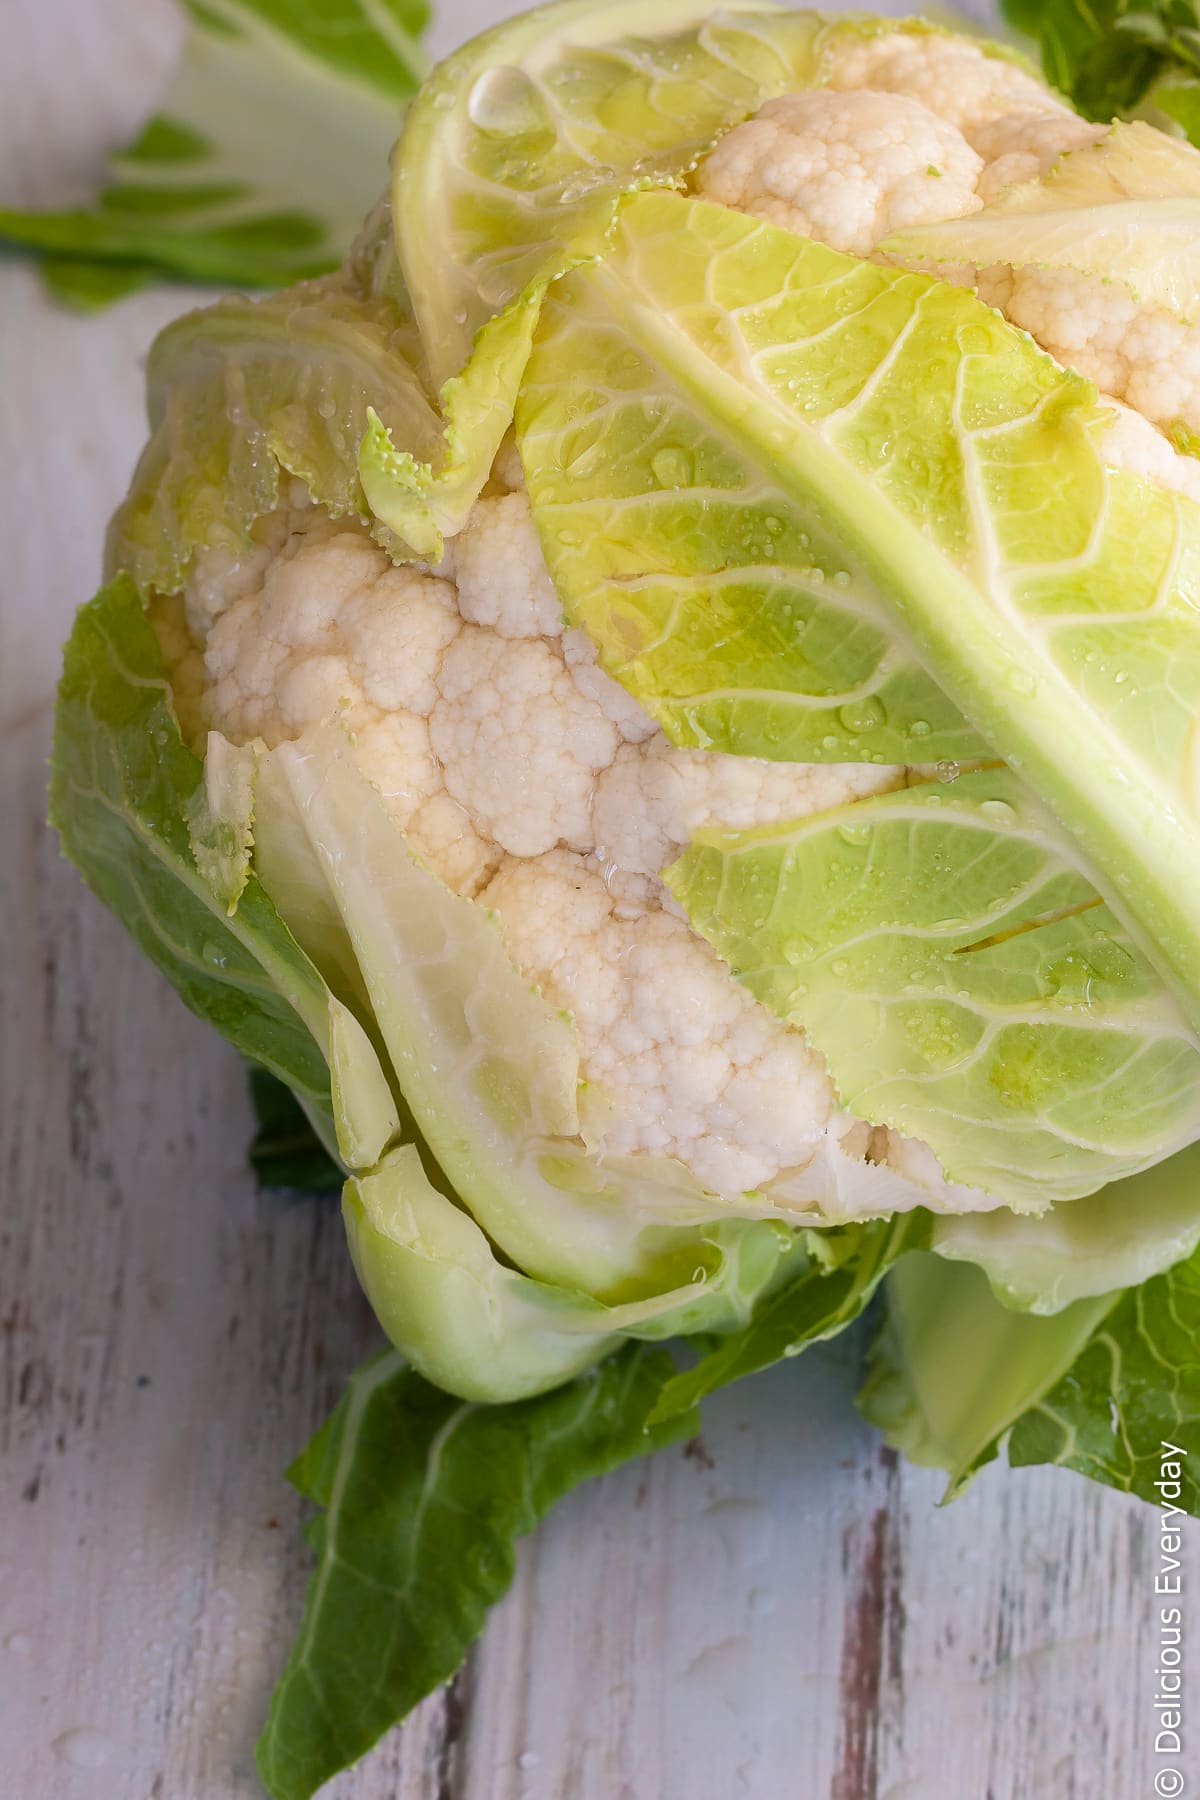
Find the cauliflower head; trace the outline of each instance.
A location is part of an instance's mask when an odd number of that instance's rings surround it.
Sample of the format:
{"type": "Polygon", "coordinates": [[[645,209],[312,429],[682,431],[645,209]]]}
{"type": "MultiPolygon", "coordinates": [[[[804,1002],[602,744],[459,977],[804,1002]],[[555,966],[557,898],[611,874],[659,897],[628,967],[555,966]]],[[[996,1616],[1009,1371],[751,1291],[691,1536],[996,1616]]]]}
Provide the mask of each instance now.
{"type": "MultiPolygon", "coordinates": [[[[914,227],[971,218],[998,201],[1011,205],[1014,189],[1052,177],[1064,158],[1102,144],[1110,129],[1082,119],[1036,77],[962,39],[937,34],[884,31],[859,40],[852,36],[829,52],[828,86],[770,100],[751,118],[725,135],[695,173],[697,193],[861,256],[892,261],[888,240],[914,227]]],[[[905,263],[971,287],[1059,361],[1156,426],[1200,434],[1200,325],[1147,301],[1102,268],[933,262],[905,254],[905,263]]],[[[1178,191],[1191,195],[1200,176],[1200,153],[1172,142],[1174,156],[1198,170],[1178,191]]],[[[1169,479],[1182,491],[1190,491],[1192,469],[1184,467],[1169,479]]],[[[1124,430],[1110,440],[1115,459],[1130,447],[1124,430]]],[[[1161,478],[1166,459],[1155,456],[1155,474],[1161,478]]]]}
{"type": "MultiPolygon", "coordinates": [[[[395,562],[354,519],[334,519],[295,482],[285,504],[255,522],[249,551],[200,550],[179,596],[158,600],[154,615],[188,734],[276,748],[335,720],[407,842],[451,890],[496,914],[515,965],[574,1025],[583,1080],[605,1099],[604,1143],[616,1154],[668,1156],[729,1203],[811,1165],[828,1137],[904,1173],[888,1203],[965,1211],[996,1202],[930,1175],[933,1160],[895,1133],[847,1130],[829,1074],[804,1036],[757,1003],[692,927],[660,877],[700,831],[765,828],[939,775],[939,771],[882,763],[794,763],[674,746],[629,692],[601,670],[592,640],[564,619],[510,440],[437,566],[395,562]]],[[[823,84],[774,98],[724,135],[693,177],[699,195],[861,257],[888,260],[878,245],[907,226],[973,215],[1011,181],[1038,180],[1062,155],[1102,137],[1027,72],[954,37],[887,32],[834,46],[823,84]]],[[[1120,290],[1062,270],[985,272],[980,290],[1010,318],[1115,396],[1106,450],[1113,464],[1200,498],[1198,469],[1153,425],[1184,412],[1189,363],[1177,340],[1155,378],[1145,349],[1159,328],[1120,290]],[[1102,332],[1096,310],[1121,323],[1102,332]]],[[[848,1208],[870,1215],[879,1200],[866,1189],[848,1208]]]]}
{"type": "Polygon", "coordinates": [[[1078,1207],[1200,1143],[1200,937],[1186,899],[1199,885],[1194,668],[1200,359],[1188,207],[1200,201],[1200,159],[1146,127],[1096,127],[1007,55],[925,26],[743,14],[603,57],[572,39],[573,5],[464,51],[415,102],[396,156],[396,183],[341,272],[261,301],[231,300],[169,326],[150,357],[152,436],[109,541],[113,583],[80,617],[64,680],[54,805],[68,849],[189,1001],[289,1084],[344,1167],[350,1248],[379,1316],[419,1369],[471,1399],[530,1394],[587,1366],[623,1336],[735,1330],[784,1281],[853,1266],[843,1324],[902,1249],[1008,1245],[1019,1214],[1078,1207]],[[1151,227],[1129,223],[1128,199],[1149,190],[1151,227]]]}
{"type": "Polygon", "coordinates": [[[256,525],[257,547],[243,559],[201,553],[182,595],[155,613],[190,731],[199,745],[212,730],[235,744],[280,745],[334,719],[349,733],[356,759],[413,847],[450,888],[498,914],[514,962],[575,1025],[584,1078],[607,1097],[606,1144],[616,1153],[648,1152],[677,1159],[709,1190],[733,1200],[811,1162],[826,1132],[845,1132],[821,1057],[753,1000],[682,916],[658,876],[701,824],[765,825],[904,784],[905,770],[894,766],[785,764],[674,748],[627,692],[600,669],[585,633],[565,629],[524,492],[483,496],[437,571],[395,565],[357,524],[334,520],[304,500],[256,525]]]}

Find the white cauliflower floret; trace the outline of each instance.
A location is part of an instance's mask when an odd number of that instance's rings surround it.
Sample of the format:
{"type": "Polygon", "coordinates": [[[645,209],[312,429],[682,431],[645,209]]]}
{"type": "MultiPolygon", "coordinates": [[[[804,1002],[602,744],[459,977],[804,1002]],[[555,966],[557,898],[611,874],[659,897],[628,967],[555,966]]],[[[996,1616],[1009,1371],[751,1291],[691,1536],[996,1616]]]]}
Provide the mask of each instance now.
{"type": "Polygon", "coordinates": [[[631,743],[640,743],[653,735],[658,729],[656,723],[641,707],[633,696],[599,667],[596,647],[585,631],[576,629],[565,632],[562,639],[563,656],[579,692],[596,703],[617,728],[622,738],[631,743]]]}
{"type": "Polygon", "coordinates": [[[462,628],[454,588],[449,582],[402,567],[390,568],[352,597],[341,614],[341,629],[350,656],[357,669],[365,698],[384,711],[406,710],[426,717],[437,699],[436,676],[441,657],[462,628]]]}
{"type": "Polygon", "coordinates": [[[1140,308],[1131,292],[1120,284],[1070,269],[998,266],[978,272],[979,296],[1028,332],[1059,362],[1092,380],[1104,393],[1117,397],[1155,424],[1168,425],[1178,420],[1194,431],[1200,431],[1200,327],[1187,324],[1158,307],[1140,308]]]}
{"type": "Polygon", "coordinates": [[[195,641],[201,644],[217,618],[239,599],[261,587],[267,569],[291,539],[312,532],[323,535],[336,528],[328,514],[314,505],[304,483],[294,479],[286,482],[280,509],[256,519],[250,528],[251,547],[237,552],[223,546],[200,548],[191,563],[183,593],[189,629],[195,641]]]}
{"type": "Polygon", "coordinates": [[[986,121],[967,136],[986,164],[978,184],[979,197],[986,203],[992,201],[1002,189],[1015,183],[1035,180],[1046,174],[1061,155],[1100,141],[1109,128],[1089,122],[1061,108],[1017,112],[986,121]]]}
{"type": "Polygon", "coordinates": [[[802,817],[863,796],[904,785],[904,769],[867,763],[848,765],[793,765],[734,755],[675,749],[658,735],[642,748],[622,747],[613,764],[599,779],[593,816],[595,846],[599,857],[624,869],[655,875],[677,856],[699,829],[718,824],[740,829],[802,817]]]}
{"type": "Polygon", "coordinates": [[[459,611],[464,619],[493,629],[508,638],[554,636],[563,629],[562,606],[543,559],[528,497],[519,491],[499,497],[480,499],[460,533],[452,542],[452,564],[457,585],[459,611]]]}
{"type": "Polygon", "coordinates": [[[479,832],[461,806],[446,792],[437,792],[421,805],[405,824],[413,845],[448,886],[460,894],[475,896],[500,865],[504,854],[496,843],[479,832]]]}
{"type": "Polygon", "coordinates": [[[439,677],[439,699],[431,715],[431,741],[445,771],[446,788],[494,840],[511,855],[534,856],[562,842],[584,847],[590,846],[592,792],[597,772],[611,763],[619,743],[616,729],[598,706],[579,692],[560,657],[542,640],[506,640],[468,624],[444,658],[439,677]]]}
{"type": "Polygon", "coordinates": [[[682,920],[651,905],[618,907],[594,862],[560,849],[535,860],[507,861],[481,898],[499,913],[512,956],[552,1003],[571,1010],[584,1069],[613,1103],[605,1144],[611,1152],[646,1151],[677,1156],[710,1188],[728,1195],[746,1191],[810,1160],[833,1112],[833,1093],[823,1065],[799,1033],[785,1028],[731,979],[725,966],[682,920]]]}
{"type": "Polygon", "coordinates": [[[931,33],[894,32],[849,38],[832,51],[828,84],[835,90],[871,89],[911,97],[970,139],[973,131],[987,121],[1019,111],[1066,109],[1045,84],[1013,63],[986,54],[980,47],[962,38],[931,33]]]}
{"type": "MultiPolygon", "coordinates": [[[[487,559],[455,546],[444,567],[467,571],[469,620],[451,578],[393,563],[360,526],[308,510],[284,512],[260,534],[275,556],[231,572],[227,607],[210,572],[212,604],[189,611],[182,599],[155,602],[154,618],[181,701],[193,714],[197,735],[212,725],[237,742],[280,743],[335,716],[349,731],[357,762],[417,851],[453,890],[498,908],[518,966],[575,1019],[583,1074],[603,1098],[608,1148],[675,1156],[712,1189],[732,1195],[809,1167],[826,1131],[845,1135],[822,1059],[735,982],[656,877],[701,824],[765,824],[899,784],[904,772],[879,766],[795,766],[673,748],[628,693],[602,671],[586,634],[505,636],[521,601],[547,583],[522,495],[518,510],[497,497],[483,501],[466,535],[478,544],[509,532],[522,569],[490,567],[500,598],[489,610],[487,559]],[[207,639],[188,625],[207,618],[207,639]]],[[[875,1141],[864,1127],[855,1155],[875,1141]]]]}
{"type": "Polygon", "coordinates": [[[980,207],[974,189],[983,164],[956,128],[904,95],[863,92],[838,93],[818,88],[769,100],[752,119],[728,132],[697,171],[699,193],[846,252],[866,256],[882,238],[905,227],[962,216],[980,207]]]}
{"type": "Polygon", "coordinates": [[[386,555],[359,527],[345,526],[291,536],[264,572],[259,589],[246,592],[215,619],[205,645],[205,667],[209,676],[208,722],[238,742],[257,737],[274,746],[341,708],[350,727],[368,724],[374,705],[368,691],[376,642],[389,646],[376,671],[383,694],[400,681],[418,693],[444,652],[446,618],[455,629],[435,579],[393,567],[386,555]],[[406,629],[384,618],[393,602],[401,607],[412,598],[412,625],[408,626],[408,673],[395,671],[396,637],[406,629]],[[372,632],[366,605],[377,615],[383,637],[372,632]]]}
{"type": "Polygon", "coordinates": [[[1103,452],[1110,465],[1151,480],[1161,487],[1180,492],[1200,502],[1200,460],[1177,451],[1163,433],[1152,425],[1139,413],[1106,395],[1115,417],[1103,440],[1103,452]]]}

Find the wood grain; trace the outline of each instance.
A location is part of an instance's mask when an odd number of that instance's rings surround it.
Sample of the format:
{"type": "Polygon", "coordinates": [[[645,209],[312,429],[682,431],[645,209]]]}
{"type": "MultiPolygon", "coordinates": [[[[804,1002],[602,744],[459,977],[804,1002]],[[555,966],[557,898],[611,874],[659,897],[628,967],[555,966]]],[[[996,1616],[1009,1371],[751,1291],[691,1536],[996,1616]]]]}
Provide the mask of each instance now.
{"type": "MultiPolygon", "coordinates": [[[[347,1372],[377,1340],[350,1273],[335,1208],[256,1195],[243,1161],[250,1124],[238,1059],[177,1003],[66,868],[42,822],[53,682],[72,607],[94,587],[103,522],[122,489],[141,434],[139,362],[150,333],[192,296],[160,291],[84,321],[49,305],[29,267],[0,265],[0,542],[0,921],[0,1170],[0,1448],[0,1789],[15,1800],[232,1800],[255,1794],[251,1746],[300,1605],[307,1564],[283,1467],[334,1402],[347,1372]]],[[[340,1800],[1106,1800],[1151,1792],[1153,1515],[1064,1474],[988,1472],[954,1508],[936,1512],[937,1480],[888,1456],[850,1410],[862,1341],[853,1338],[779,1369],[712,1404],[702,1443],[614,1476],[571,1499],[525,1549],[516,1586],[462,1678],[328,1792],[340,1800]]],[[[5,201],[59,205],[89,191],[103,154],[151,108],[179,32],[166,0],[5,0],[0,65],[0,169],[5,201]]],[[[442,48],[504,8],[443,0],[442,48]]],[[[1188,1569],[1200,1605],[1195,1541],[1188,1569]]]]}

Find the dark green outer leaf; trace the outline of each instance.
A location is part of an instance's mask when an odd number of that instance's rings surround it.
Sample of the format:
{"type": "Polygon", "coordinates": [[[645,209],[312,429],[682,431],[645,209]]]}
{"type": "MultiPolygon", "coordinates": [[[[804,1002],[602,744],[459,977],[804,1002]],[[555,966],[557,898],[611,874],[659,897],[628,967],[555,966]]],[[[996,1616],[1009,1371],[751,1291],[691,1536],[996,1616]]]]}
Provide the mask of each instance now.
{"type": "Polygon", "coordinates": [[[51,785],[51,817],[67,854],[193,1011],[211,1022],[243,1052],[288,1083],[319,1116],[330,1114],[328,1071],[322,1047],[327,1001],[325,986],[283,925],[255,877],[250,877],[233,919],[198,874],[188,834],[187,808],[202,779],[202,764],[181,741],[157,640],[130,580],[119,577],[79,611],[66,651],[57,711],[51,785]]]}
{"type": "Polygon", "coordinates": [[[653,1422],[673,1419],[721,1387],[796,1354],[811,1343],[834,1336],[853,1322],[867,1305],[888,1268],[905,1251],[924,1248],[929,1238],[929,1218],[924,1212],[916,1212],[854,1228],[842,1238],[829,1238],[829,1253],[845,1257],[834,1268],[815,1260],[800,1276],[758,1306],[749,1325],[721,1341],[693,1367],[668,1380],[650,1416],[653,1422]]]}
{"type": "Polygon", "coordinates": [[[455,1671],[482,1628],[487,1611],[509,1589],[515,1566],[515,1545],[570,1488],[696,1430],[698,1420],[690,1413],[647,1431],[646,1420],[672,1365],[668,1353],[632,1343],[607,1362],[554,1392],[520,1403],[482,1408],[451,1398],[417,1376],[396,1353],[385,1353],[353,1377],[346,1397],[289,1473],[297,1488],[327,1510],[310,1532],[319,1559],[299,1633],[257,1750],[259,1771],[274,1800],[307,1800],[325,1780],[363,1755],[379,1737],[455,1671]]]}
{"type": "Polygon", "coordinates": [[[1200,1252],[1162,1275],[1126,1293],[1090,1340],[1072,1368],[1044,1398],[1017,1421],[1009,1443],[1009,1461],[1016,1467],[1051,1461],[1158,1505],[1163,1497],[1157,1488],[1165,1440],[1186,1452],[1179,1505],[1200,1517],[1200,1252]]]}
{"type": "Polygon", "coordinates": [[[258,1128],[247,1155],[261,1188],[293,1193],[340,1194],[346,1175],[329,1153],[291,1090],[263,1068],[250,1066],[249,1082],[258,1128]]]}

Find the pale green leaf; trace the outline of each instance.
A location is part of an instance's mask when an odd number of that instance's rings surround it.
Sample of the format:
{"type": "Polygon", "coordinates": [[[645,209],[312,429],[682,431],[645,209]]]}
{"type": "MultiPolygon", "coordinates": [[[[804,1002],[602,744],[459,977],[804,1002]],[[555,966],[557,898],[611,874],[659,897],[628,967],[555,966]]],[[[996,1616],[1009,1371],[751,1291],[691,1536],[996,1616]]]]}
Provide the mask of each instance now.
{"type": "Polygon", "coordinates": [[[702,831],[665,878],[695,927],[758,999],[788,1024],[802,1027],[828,1064],[842,1101],[855,1115],[928,1142],[949,1178],[1033,1211],[1086,1193],[1168,1156],[1200,1134],[1200,1051],[1159,978],[1063,850],[1061,833],[1009,770],[996,768],[869,798],[789,824],[742,832],[702,831]]]}
{"type": "Polygon", "coordinates": [[[326,1056],[327,995],[324,983],[281,921],[255,876],[248,875],[235,913],[200,874],[190,842],[188,814],[203,783],[203,766],[180,739],[157,640],[130,582],[121,578],[79,611],[66,652],[58,703],[51,785],[51,817],[67,855],[195,1012],[213,1022],[241,1050],[294,1089],[330,1147],[334,1137],[326,1056]]]}
{"type": "MultiPolygon", "coordinates": [[[[1200,829],[1197,825],[1200,617],[1193,596],[1200,518],[1195,502],[1107,465],[1100,446],[1109,419],[1090,384],[1064,370],[969,293],[929,278],[869,265],[722,207],[660,193],[625,200],[612,253],[602,264],[572,272],[548,295],[530,392],[519,419],[536,505],[568,420],[593,418],[575,515],[539,518],[550,565],[571,617],[608,568],[603,544],[614,510],[641,502],[625,488],[625,455],[632,434],[610,332],[598,358],[589,353],[598,307],[618,325],[633,355],[658,364],[667,416],[677,391],[720,441],[752,459],[789,502],[778,527],[810,535],[817,563],[837,550],[852,586],[865,576],[898,644],[908,648],[995,754],[1015,766],[1070,835],[1078,860],[1190,1013],[1200,1021],[1200,829]]],[[[680,609],[624,615],[609,629],[581,604],[578,618],[598,641],[603,659],[662,720],[670,735],[688,742],[688,706],[672,713],[673,638],[696,629],[695,588],[684,588],[680,609]]],[[[779,756],[775,703],[783,677],[764,695],[757,663],[739,673],[716,654],[717,684],[700,695],[709,747],[779,756]]],[[[677,542],[709,533],[718,496],[705,487],[681,498],[673,475],[661,521],[677,542]]],[[[783,617],[795,603],[786,588],[765,598],[783,617]]],[[[707,642],[718,653],[725,621],[716,611],[707,642]]]]}
{"type": "Polygon", "coordinates": [[[141,589],[172,593],[182,586],[193,554],[200,548],[242,554],[251,546],[250,526],[280,503],[284,476],[295,476],[331,514],[369,516],[356,461],[372,410],[405,444],[426,457],[437,456],[441,428],[417,373],[411,327],[394,299],[362,291],[346,274],[256,300],[231,298],[175,320],[156,339],[148,363],[148,407],[152,430],[127,497],[111,523],[108,546],[109,571],[128,571],[141,589]]]}
{"type": "Polygon", "coordinates": [[[1064,1377],[1114,1304],[1114,1296],[1083,1299],[1047,1318],[1008,1310],[994,1296],[983,1273],[969,1264],[952,1265],[935,1256],[919,1252],[900,1260],[885,1281],[886,1317],[872,1349],[869,1376],[857,1400],[863,1415],[912,1461],[944,1470],[949,1478],[947,1498],[957,1495],[980,1467],[994,1459],[1013,1423],[1064,1377]]]}
{"type": "Polygon", "coordinates": [[[935,1219],[930,1247],[948,1261],[970,1261],[983,1268],[996,1295],[1007,1306],[1043,1315],[1057,1312],[1074,1301],[1140,1285],[1191,1256],[1200,1244],[1200,1143],[1193,1143],[1166,1160],[1082,1199],[1057,1205],[1041,1216],[1019,1215],[1005,1209],[935,1219]]]}
{"type": "Polygon", "coordinates": [[[489,476],[499,447],[512,422],[519,385],[528,357],[542,296],[535,287],[482,327],[466,367],[443,384],[440,399],[443,434],[436,467],[414,455],[410,444],[398,448],[386,423],[370,408],[367,427],[359,448],[358,473],[369,508],[390,536],[422,559],[438,562],[443,552],[445,538],[458,534],[489,476]]]}
{"type": "Polygon", "coordinates": [[[436,380],[444,380],[462,367],[479,326],[531,288],[541,288],[575,260],[603,249],[617,194],[641,187],[677,184],[723,129],[754,112],[768,96],[809,84],[817,71],[824,24],[817,13],[778,13],[741,2],[716,13],[706,0],[663,0],[650,10],[638,0],[560,0],[504,22],[466,45],[438,67],[409,112],[394,168],[394,206],[401,259],[436,380]]]}
{"type": "Polygon", "coordinates": [[[1141,304],[1165,309],[1191,322],[1200,308],[1200,151],[1141,122],[1114,124],[1104,139],[1063,156],[1044,177],[1006,189],[980,211],[960,219],[909,228],[885,240],[881,248],[894,260],[904,264],[951,263],[1066,268],[1124,284],[1141,304]]]}

